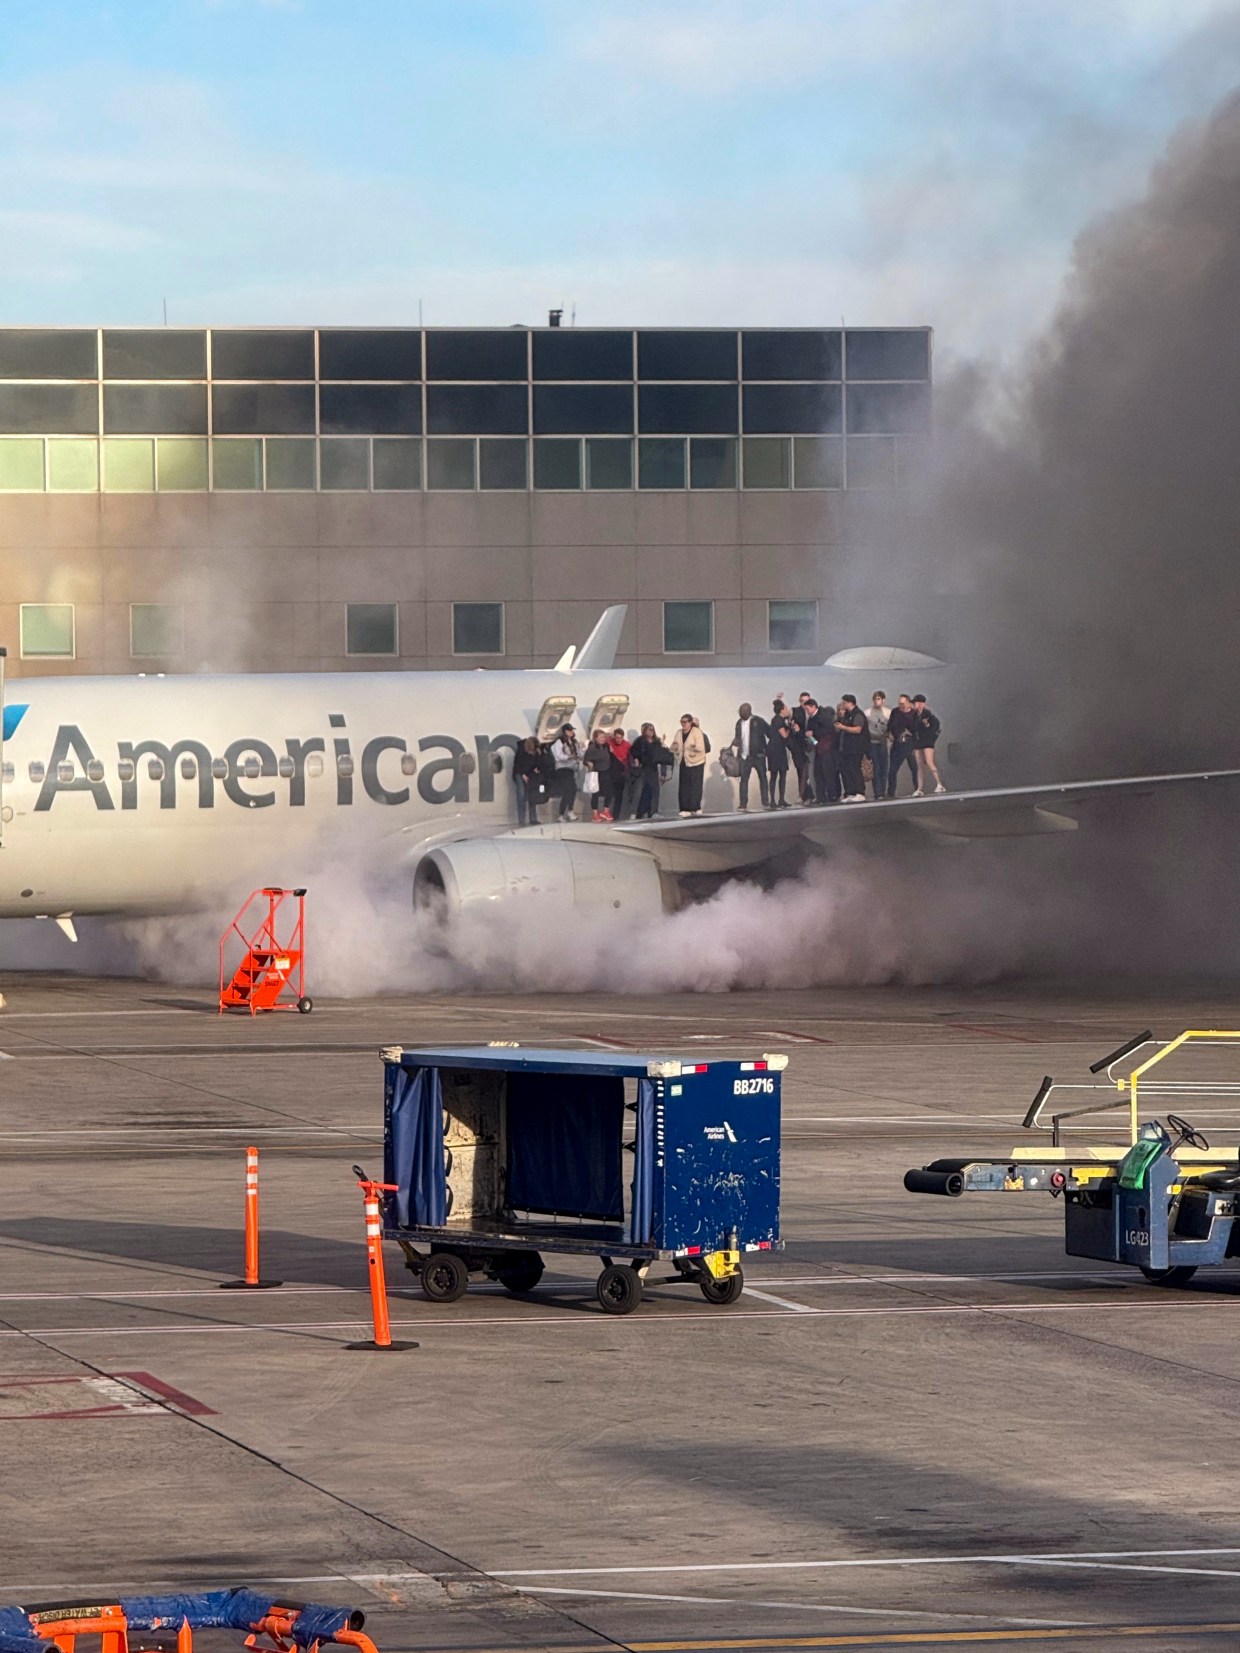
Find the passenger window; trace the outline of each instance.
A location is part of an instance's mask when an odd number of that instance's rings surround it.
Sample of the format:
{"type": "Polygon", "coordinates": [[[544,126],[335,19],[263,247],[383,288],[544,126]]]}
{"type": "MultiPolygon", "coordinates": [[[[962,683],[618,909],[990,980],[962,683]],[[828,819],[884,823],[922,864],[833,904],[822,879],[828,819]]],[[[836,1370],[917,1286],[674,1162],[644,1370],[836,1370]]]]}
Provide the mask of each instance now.
{"type": "Polygon", "coordinates": [[[164,778],[164,766],[161,759],[151,758],[148,762],[147,766],[149,778],[153,780],[159,781],[164,778]]]}
{"type": "Polygon", "coordinates": [[[136,771],[134,761],[126,759],[118,760],[117,771],[119,780],[124,783],[129,783],[134,780],[136,771]]]}
{"type": "Polygon", "coordinates": [[[259,758],[255,755],[251,755],[245,758],[241,771],[246,779],[258,779],[261,774],[261,766],[259,758]]]}
{"type": "Polygon", "coordinates": [[[15,777],[15,772],[14,765],[10,762],[6,761],[0,767],[0,783],[8,784],[13,782],[15,777]]]}
{"type": "Polygon", "coordinates": [[[280,778],[289,779],[295,775],[295,767],[294,760],[290,757],[285,756],[277,759],[277,773],[280,778]]]}
{"type": "Polygon", "coordinates": [[[224,780],[228,778],[229,768],[227,760],[222,758],[216,758],[211,761],[210,771],[212,776],[218,780],[224,780]]]}
{"type": "Polygon", "coordinates": [[[400,764],[400,769],[403,776],[410,777],[416,773],[417,763],[415,754],[405,752],[401,755],[400,764]]]}
{"type": "Polygon", "coordinates": [[[193,780],[197,773],[197,762],[192,756],[183,756],[180,763],[180,774],[186,780],[193,780]]]}
{"type": "Polygon", "coordinates": [[[29,766],[29,775],[30,781],[37,784],[42,783],[45,777],[45,765],[39,761],[32,761],[29,766]]]}
{"type": "Polygon", "coordinates": [[[354,773],[354,762],[352,756],[347,754],[337,756],[336,765],[338,775],[344,778],[352,777],[354,773]]]}
{"type": "Polygon", "coordinates": [[[93,783],[101,783],[105,777],[104,765],[100,760],[94,759],[89,761],[86,767],[87,778],[93,783]]]}
{"type": "Polygon", "coordinates": [[[307,776],[313,778],[321,778],[325,768],[323,756],[316,753],[311,755],[306,759],[305,770],[307,776]]]}
{"type": "Polygon", "coordinates": [[[64,784],[72,782],[75,777],[75,769],[72,762],[62,762],[57,765],[57,779],[59,783],[64,784]]]}

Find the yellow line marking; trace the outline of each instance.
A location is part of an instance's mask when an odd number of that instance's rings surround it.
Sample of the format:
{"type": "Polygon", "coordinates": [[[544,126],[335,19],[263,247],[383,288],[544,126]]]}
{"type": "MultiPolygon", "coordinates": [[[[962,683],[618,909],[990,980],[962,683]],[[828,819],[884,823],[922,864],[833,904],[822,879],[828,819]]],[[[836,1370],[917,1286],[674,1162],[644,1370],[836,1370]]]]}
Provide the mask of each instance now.
{"type": "Polygon", "coordinates": [[[635,1642],[628,1644],[629,1653],[718,1653],[722,1650],[745,1649],[843,1648],[929,1646],[1015,1642],[1037,1643],[1072,1639],[1082,1642],[1111,1639],[1240,1634],[1240,1622],[1221,1623],[1079,1626],[1059,1628],[1047,1628],[938,1631],[797,1637],[766,1637],[680,1641],[635,1642]]]}

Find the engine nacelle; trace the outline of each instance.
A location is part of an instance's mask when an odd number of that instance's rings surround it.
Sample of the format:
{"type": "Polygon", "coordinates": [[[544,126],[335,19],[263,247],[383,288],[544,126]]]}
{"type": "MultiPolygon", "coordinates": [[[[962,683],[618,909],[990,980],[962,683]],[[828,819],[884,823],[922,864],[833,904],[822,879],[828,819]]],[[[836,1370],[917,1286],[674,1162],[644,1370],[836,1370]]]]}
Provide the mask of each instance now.
{"type": "Polygon", "coordinates": [[[644,851],[557,837],[505,836],[465,840],[438,847],[423,856],[414,869],[414,904],[440,908],[448,917],[461,912],[485,910],[490,905],[527,895],[540,897],[578,913],[622,912],[632,916],[655,916],[665,909],[663,883],[656,860],[644,851]]]}

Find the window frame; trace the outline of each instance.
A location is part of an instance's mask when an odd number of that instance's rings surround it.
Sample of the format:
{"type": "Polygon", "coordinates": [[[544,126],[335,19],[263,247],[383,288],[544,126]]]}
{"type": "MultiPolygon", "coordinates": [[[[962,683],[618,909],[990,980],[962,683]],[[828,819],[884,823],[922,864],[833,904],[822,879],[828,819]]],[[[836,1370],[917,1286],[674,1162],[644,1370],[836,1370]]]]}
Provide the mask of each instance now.
{"type": "Polygon", "coordinates": [[[453,658],[485,658],[494,659],[506,656],[506,605],[502,600],[453,600],[451,605],[452,647],[451,651],[453,658]],[[499,609],[499,650],[465,650],[457,648],[457,611],[463,608],[478,608],[499,609]]]}
{"type": "Polygon", "coordinates": [[[820,633],[820,603],[818,599],[801,599],[780,598],[767,600],[767,652],[780,655],[817,650],[820,633]],[[812,609],[813,641],[802,645],[777,646],[773,641],[771,629],[772,621],[772,608],[776,603],[804,603],[812,609]]]}
{"type": "Polygon", "coordinates": [[[42,660],[76,660],[76,605],[72,603],[54,603],[32,602],[19,604],[19,655],[21,659],[42,660]],[[45,609],[67,609],[69,616],[69,629],[70,647],[68,653],[54,652],[30,651],[26,648],[25,629],[25,617],[28,610],[45,609]]]}
{"type": "Polygon", "coordinates": [[[662,654],[667,655],[712,655],[716,652],[715,599],[663,599],[662,604],[662,654]],[[669,608],[704,607],[709,610],[709,646],[702,649],[668,648],[667,620],[669,608]]]}
{"type": "Polygon", "coordinates": [[[148,603],[130,602],[129,607],[129,628],[130,658],[135,660],[168,659],[179,658],[184,652],[185,631],[184,624],[184,606],[180,604],[148,603]],[[137,651],[134,628],[134,616],[137,609],[165,610],[176,615],[177,641],[171,650],[144,652],[137,651]]]}
{"type": "Polygon", "coordinates": [[[398,601],[345,601],[345,656],[351,659],[399,659],[400,649],[400,614],[398,601]],[[385,609],[391,611],[393,646],[391,650],[356,649],[350,648],[349,618],[352,609],[385,609]]]}

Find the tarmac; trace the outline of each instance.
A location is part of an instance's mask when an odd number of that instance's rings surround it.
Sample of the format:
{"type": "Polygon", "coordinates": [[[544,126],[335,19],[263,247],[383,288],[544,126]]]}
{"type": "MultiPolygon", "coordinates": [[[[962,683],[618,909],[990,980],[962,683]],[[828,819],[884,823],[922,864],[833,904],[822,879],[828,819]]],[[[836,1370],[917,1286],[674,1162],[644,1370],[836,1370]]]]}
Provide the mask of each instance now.
{"type": "MultiPolygon", "coordinates": [[[[0,1462],[4,1508],[0,1601],[16,1602],[239,1584],[363,1608],[381,1653],[924,1647],[1240,1647],[1239,1269],[1202,1275],[1182,1292],[1156,1288],[1133,1272],[1064,1256],[1059,1206],[1040,1195],[932,1200],[904,1193],[902,1172],[942,1155],[1008,1153],[1043,1073],[1088,1084],[1087,1065],[1137,1031],[1235,1025],[1232,996],[1209,986],[918,988],[635,998],[410,998],[316,1005],[313,1015],[218,1018],[211,996],[128,981],[13,974],[0,981],[0,1462]],[[785,1054],[783,1253],[747,1261],[747,1290],[733,1308],[710,1307],[692,1287],[654,1284],[633,1316],[604,1316],[592,1295],[597,1265],[552,1258],[541,1288],[524,1299],[478,1283],[454,1306],[428,1304],[387,1247],[393,1336],[419,1344],[405,1353],[346,1349],[370,1329],[361,1199],[350,1166],[381,1172],[381,1045],[502,1040],[633,1050],[785,1054]],[[241,1269],[244,1148],[261,1149],[262,1270],[273,1290],[219,1291],[241,1269]]],[[[1240,1090],[1193,1101],[1191,1066],[1173,1107],[1224,1141],[1240,1137],[1240,1090]]]]}

